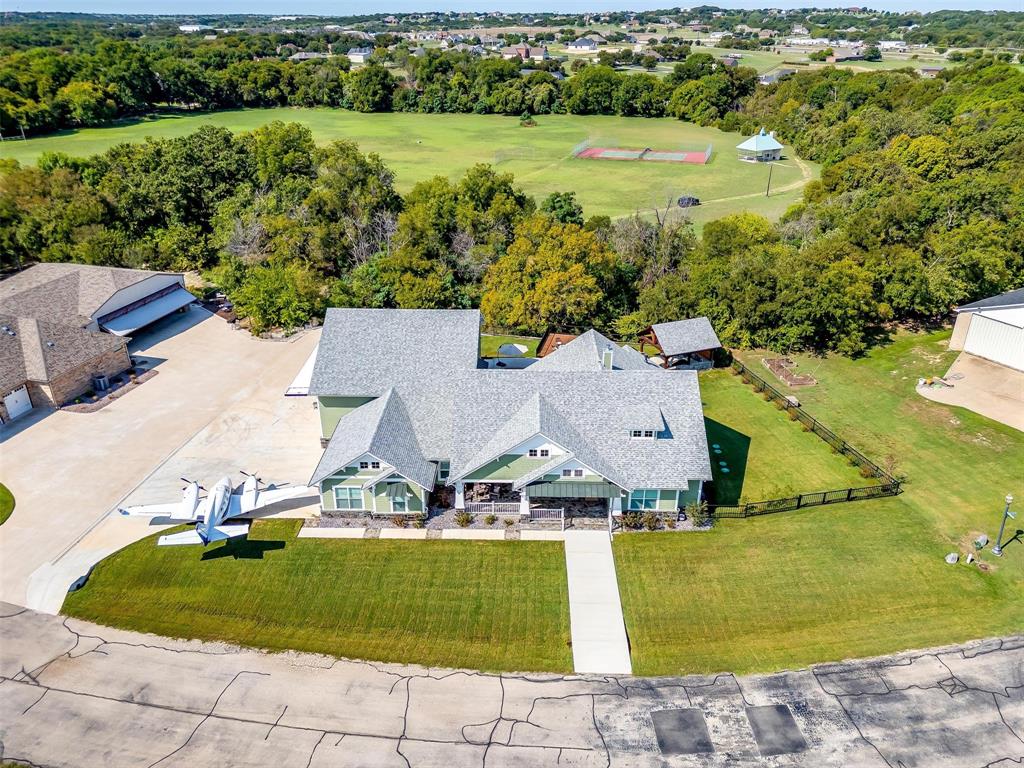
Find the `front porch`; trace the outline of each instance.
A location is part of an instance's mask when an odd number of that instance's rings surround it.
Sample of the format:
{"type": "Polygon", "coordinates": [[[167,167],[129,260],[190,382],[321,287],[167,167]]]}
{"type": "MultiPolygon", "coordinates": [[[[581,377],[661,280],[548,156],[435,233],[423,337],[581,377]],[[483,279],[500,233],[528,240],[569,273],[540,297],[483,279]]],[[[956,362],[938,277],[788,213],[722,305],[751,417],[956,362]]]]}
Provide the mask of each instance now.
{"type": "Polygon", "coordinates": [[[537,482],[517,491],[511,482],[476,482],[466,481],[454,483],[455,510],[468,512],[473,515],[518,516],[522,521],[537,522],[558,522],[563,527],[610,527],[622,511],[622,490],[608,482],[537,482]]]}

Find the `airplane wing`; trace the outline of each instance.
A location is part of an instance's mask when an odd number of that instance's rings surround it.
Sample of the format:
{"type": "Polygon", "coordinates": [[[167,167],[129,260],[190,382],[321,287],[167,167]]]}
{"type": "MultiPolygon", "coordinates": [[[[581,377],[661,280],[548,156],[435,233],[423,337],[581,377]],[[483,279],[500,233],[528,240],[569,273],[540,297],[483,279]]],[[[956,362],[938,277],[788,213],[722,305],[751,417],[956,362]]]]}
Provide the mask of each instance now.
{"type": "Polygon", "coordinates": [[[172,517],[177,519],[181,514],[183,510],[181,502],[172,503],[141,505],[130,506],[126,508],[120,509],[120,513],[125,516],[147,516],[151,517],[160,516],[172,517]]]}
{"type": "MultiPolygon", "coordinates": [[[[193,530],[161,536],[157,542],[159,546],[168,546],[198,544],[204,544],[197,531],[193,530]]],[[[231,525],[216,526],[211,533],[210,542],[217,541],[244,535],[248,532],[249,526],[245,524],[231,525]]]]}
{"type": "Polygon", "coordinates": [[[311,495],[315,495],[316,490],[305,486],[286,486],[286,487],[261,490],[256,494],[255,502],[250,502],[248,497],[244,494],[233,494],[229,503],[229,507],[226,517],[231,517],[251,512],[256,510],[288,499],[311,495]]]}

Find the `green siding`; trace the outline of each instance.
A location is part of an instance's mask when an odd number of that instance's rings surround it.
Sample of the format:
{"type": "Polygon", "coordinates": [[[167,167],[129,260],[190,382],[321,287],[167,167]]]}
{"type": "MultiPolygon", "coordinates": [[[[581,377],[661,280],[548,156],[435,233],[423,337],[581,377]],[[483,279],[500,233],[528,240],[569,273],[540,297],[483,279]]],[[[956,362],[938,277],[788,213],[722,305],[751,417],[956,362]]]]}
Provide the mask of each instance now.
{"type": "Polygon", "coordinates": [[[671,511],[677,508],[677,490],[660,490],[657,507],[659,511],[671,511]]]}
{"type": "Polygon", "coordinates": [[[700,485],[699,481],[691,480],[689,483],[689,488],[685,491],[680,491],[680,499],[679,506],[685,508],[687,504],[688,504],[697,500],[700,485]]]}
{"type": "Polygon", "coordinates": [[[340,419],[353,410],[374,399],[367,397],[318,397],[318,407],[322,438],[327,438],[331,437],[340,419]]]}
{"type": "Polygon", "coordinates": [[[573,477],[564,477],[557,473],[552,474],[547,474],[542,477],[543,482],[550,482],[589,483],[605,483],[605,478],[599,475],[585,474],[581,477],[571,476],[573,477]]]}
{"type": "MultiPolygon", "coordinates": [[[[360,487],[366,478],[352,472],[352,470],[337,473],[342,476],[328,478],[321,482],[321,501],[323,510],[336,510],[333,489],[337,486],[350,486],[360,487]]],[[[362,490],[363,509],[371,509],[372,497],[370,491],[362,490]]]]}
{"type": "MultiPolygon", "coordinates": [[[[353,468],[348,468],[339,472],[337,476],[326,479],[321,483],[321,498],[322,508],[326,510],[336,510],[333,489],[337,486],[360,486],[369,478],[375,476],[379,472],[363,470],[361,474],[353,468]]],[[[362,490],[363,502],[363,510],[381,513],[390,513],[390,503],[386,495],[387,483],[383,482],[377,483],[374,487],[362,490]]],[[[408,493],[408,512],[420,512],[424,510],[423,489],[411,483],[407,483],[408,493]]]]}
{"type": "Polygon", "coordinates": [[[512,481],[542,467],[550,461],[550,457],[539,457],[535,458],[524,455],[506,454],[475,471],[465,478],[465,481],[512,481]]]}

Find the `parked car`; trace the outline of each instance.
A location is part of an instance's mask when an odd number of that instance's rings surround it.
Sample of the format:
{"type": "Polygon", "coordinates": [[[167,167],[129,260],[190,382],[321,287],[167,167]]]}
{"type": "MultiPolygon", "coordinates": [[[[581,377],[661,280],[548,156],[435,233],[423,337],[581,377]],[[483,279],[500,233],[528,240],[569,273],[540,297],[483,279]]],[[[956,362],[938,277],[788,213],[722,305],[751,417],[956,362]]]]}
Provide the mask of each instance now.
{"type": "Polygon", "coordinates": [[[698,206],[701,204],[700,200],[693,196],[685,195],[678,198],[678,206],[681,208],[686,208],[698,206]]]}

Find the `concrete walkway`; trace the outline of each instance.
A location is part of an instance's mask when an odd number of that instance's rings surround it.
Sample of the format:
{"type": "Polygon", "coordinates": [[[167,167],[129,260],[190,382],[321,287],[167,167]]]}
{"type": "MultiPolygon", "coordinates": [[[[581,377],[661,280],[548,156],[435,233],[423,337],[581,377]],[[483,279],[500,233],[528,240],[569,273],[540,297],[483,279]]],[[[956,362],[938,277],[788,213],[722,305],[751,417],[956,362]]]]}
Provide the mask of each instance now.
{"type": "Polygon", "coordinates": [[[609,534],[601,531],[566,531],[564,541],[567,571],[574,670],[578,673],[619,674],[631,674],[632,669],[609,534]]]}
{"type": "Polygon", "coordinates": [[[297,653],[273,653],[126,632],[0,605],[0,759],[50,768],[215,768],[369,768],[512,768],[655,768],[753,768],[978,768],[984,765],[1019,768],[1024,752],[1024,638],[973,642],[962,646],[779,673],[739,677],[729,674],[665,678],[484,673],[343,660],[297,653]]]}

